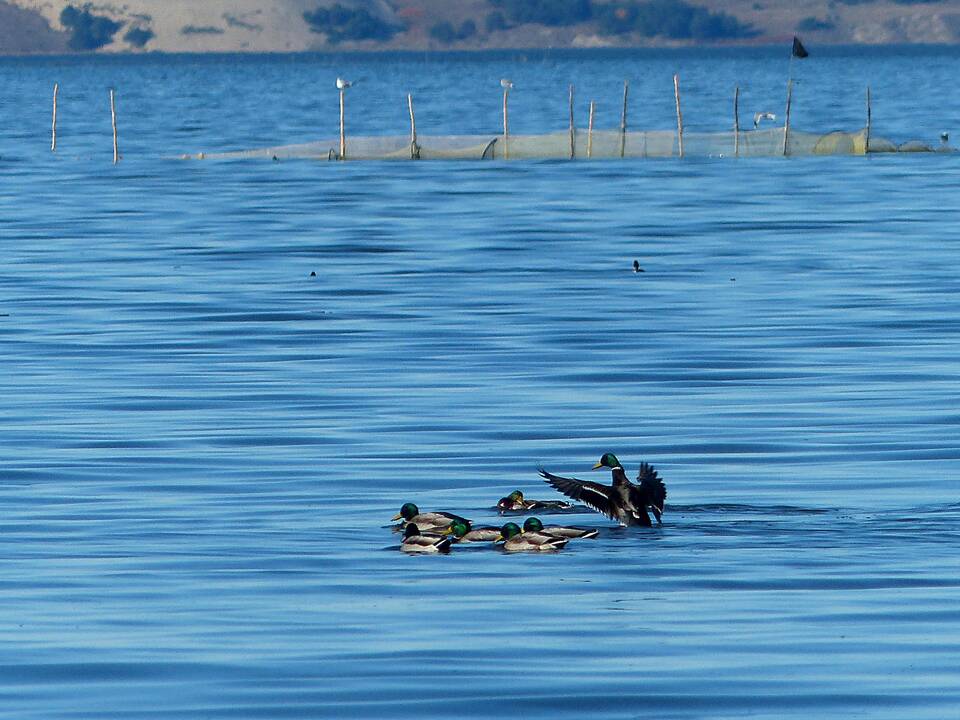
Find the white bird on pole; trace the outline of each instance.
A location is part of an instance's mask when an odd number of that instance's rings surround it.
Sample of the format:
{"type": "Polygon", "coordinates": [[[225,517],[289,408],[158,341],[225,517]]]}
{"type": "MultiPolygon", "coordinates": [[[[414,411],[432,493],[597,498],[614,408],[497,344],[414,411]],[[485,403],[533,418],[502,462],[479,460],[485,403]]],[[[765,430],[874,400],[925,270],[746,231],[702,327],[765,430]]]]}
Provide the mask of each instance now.
{"type": "Polygon", "coordinates": [[[766,120],[775,121],[777,116],[773,113],[767,112],[757,112],[754,117],[754,125],[755,129],[758,127],[761,120],[766,120]]]}
{"type": "Polygon", "coordinates": [[[339,77],[337,77],[336,81],[336,85],[338,89],[343,90],[351,87],[352,83],[349,81],[339,77]]]}
{"type": "Polygon", "coordinates": [[[510,80],[505,78],[500,80],[501,87],[506,90],[510,90],[514,88],[514,83],[510,80]]]}

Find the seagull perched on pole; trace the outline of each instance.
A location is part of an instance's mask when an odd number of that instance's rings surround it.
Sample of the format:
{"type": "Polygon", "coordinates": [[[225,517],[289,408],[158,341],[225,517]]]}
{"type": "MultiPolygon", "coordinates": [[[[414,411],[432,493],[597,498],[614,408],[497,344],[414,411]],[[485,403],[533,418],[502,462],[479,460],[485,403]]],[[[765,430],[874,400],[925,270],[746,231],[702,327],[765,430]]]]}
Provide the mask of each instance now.
{"type": "Polygon", "coordinates": [[[336,85],[338,89],[343,90],[351,87],[352,83],[349,81],[339,77],[337,77],[336,81],[336,85]]]}
{"type": "Polygon", "coordinates": [[[756,130],[761,120],[766,120],[775,121],[777,116],[774,113],[766,112],[757,112],[754,117],[754,126],[756,130]]]}
{"type": "Polygon", "coordinates": [[[514,88],[514,83],[510,80],[505,78],[500,80],[501,87],[508,91],[514,88]]]}

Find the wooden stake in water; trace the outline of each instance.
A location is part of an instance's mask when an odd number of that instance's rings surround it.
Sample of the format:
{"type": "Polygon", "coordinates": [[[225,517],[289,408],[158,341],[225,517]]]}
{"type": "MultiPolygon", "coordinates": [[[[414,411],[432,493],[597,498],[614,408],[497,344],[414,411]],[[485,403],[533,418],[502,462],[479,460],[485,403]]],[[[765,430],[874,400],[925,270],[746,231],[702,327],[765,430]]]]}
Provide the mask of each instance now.
{"type": "Polygon", "coordinates": [[[588,133],[587,152],[587,157],[592,159],[593,134],[595,110],[595,102],[591,100],[589,108],[588,133]]]}
{"type": "Polygon", "coordinates": [[[339,160],[346,160],[345,120],[345,87],[339,87],[339,94],[339,160]]]}
{"type": "Polygon", "coordinates": [[[619,154],[622,159],[625,154],[625,147],[627,124],[627,112],[628,100],[629,82],[624,79],[623,105],[622,110],[620,130],[620,141],[619,154]]]}
{"type": "Polygon", "coordinates": [[[415,118],[412,98],[412,94],[408,94],[408,105],[411,127],[411,159],[420,159],[420,149],[417,143],[417,136],[415,118]]]}
{"type": "Polygon", "coordinates": [[[120,158],[118,146],[118,136],[117,119],[115,99],[115,90],[111,88],[110,93],[110,97],[113,137],[113,163],[116,164],[119,162],[120,158]]]}
{"type": "Polygon", "coordinates": [[[739,125],[739,86],[735,87],[734,108],[734,125],[735,139],[734,137],[735,145],[735,157],[739,157],[740,126],[739,125]]]}
{"type": "Polygon", "coordinates": [[[791,78],[788,82],[787,96],[784,127],[783,140],[782,155],[787,157],[788,153],[789,133],[792,99],[792,86],[793,82],[791,78]]]}
{"type": "Polygon", "coordinates": [[[575,158],[575,144],[576,140],[575,133],[574,108],[574,85],[569,85],[569,136],[570,158],[571,160],[575,158]]]}
{"type": "Polygon", "coordinates": [[[56,153],[57,145],[57,125],[58,105],[59,83],[55,83],[53,94],[52,128],[52,136],[51,151],[56,153]]]}
{"type": "Polygon", "coordinates": [[[508,142],[509,136],[508,111],[508,99],[510,90],[513,86],[512,82],[505,79],[501,79],[501,85],[503,88],[503,143],[504,150],[503,151],[504,159],[509,159],[509,146],[508,142]]]}
{"type": "Polygon", "coordinates": [[[676,110],[678,129],[678,145],[679,155],[682,159],[684,155],[683,142],[683,123],[681,107],[679,84],[679,76],[675,74],[674,79],[676,110]]]}
{"type": "Polygon", "coordinates": [[[866,126],[865,139],[864,154],[869,153],[869,145],[871,133],[872,118],[871,101],[871,94],[870,87],[867,85],[866,92],[866,126]]]}

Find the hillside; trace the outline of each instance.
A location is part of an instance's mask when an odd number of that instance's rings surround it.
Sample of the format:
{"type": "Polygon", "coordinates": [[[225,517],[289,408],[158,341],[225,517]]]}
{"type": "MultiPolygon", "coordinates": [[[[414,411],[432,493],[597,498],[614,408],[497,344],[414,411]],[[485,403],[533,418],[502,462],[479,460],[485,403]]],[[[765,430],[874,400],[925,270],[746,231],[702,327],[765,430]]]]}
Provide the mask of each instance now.
{"type": "Polygon", "coordinates": [[[533,48],[548,47],[606,47],[783,42],[796,32],[815,44],[954,43],[960,41],[960,0],[921,2],[914,0],[627,0],[338,0],[125,0],[114,2],[89,2],[74,0],[0,0],[0,54],[79,52],[290,52],[324,50],[533,48]]]}
{"type": "Polygon", "coordinates": [[[67,51],[67,34],[54,31],[43,17],[33,10],[26,10],[0,1],[0,53],[12,54],[31,53],[54,53],[67,51]]]}

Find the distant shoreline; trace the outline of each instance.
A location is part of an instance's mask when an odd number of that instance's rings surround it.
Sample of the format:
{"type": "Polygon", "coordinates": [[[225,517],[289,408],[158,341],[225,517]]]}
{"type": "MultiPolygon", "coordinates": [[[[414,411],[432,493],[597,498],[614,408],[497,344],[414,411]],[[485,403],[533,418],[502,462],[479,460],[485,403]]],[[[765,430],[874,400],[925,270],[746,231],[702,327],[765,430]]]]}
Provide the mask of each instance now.
{"type": "Polygon", "coordinates": [[[166,0],[125,0],[124,4],[88,3],[84,0],[0,0],[0,57],[67,55],[212,54],[216,55],[326,52],[335,54],[408,52],[445,54],[574,49],[626,50],[678,48],[738,48],[788,44],[796,33],[810,47],[960,46],[960,17],[955,0],[932,2],[909,0],[847,0],[815,4],[777,0],[617,0],[619,9],[611,11],[611,0],[581,0],[580,4],[538,0],[415,0],[343,0],[339,16],[329,14],[342,0],[166,0]]]}
{"type": "MultiPolygon", "coordinates": [[[[679,55],[694,53],[739,53],[745,51],[754,51],[764,55],[789,57],[790,45],[786,40],[783,44],[769,43],[735,43],[684,45],[675,44],[607,47],[540,47],[423,49],[405,48],[326,49],[289,51],[203,51],[63,52],[0,53],[0,59],[16,59],[33,58],[44,59],[65,58],[69,59],[88,58],[108,61],[134,58],[243,57],[352,56],[360,57],[395,56],[507,56],[527,54],[542,55],[560,54],[569,55],[599,55],[622,56],[633,54],[651,54],[675,53],[679,55]]],[[[941,54],[960,55],[960,45],[947,43],[900,43],[866,44],[837,43],[812,46],[814,59],[819,54],[830,56],[892,51],[935,52],[941,54]]]]}

